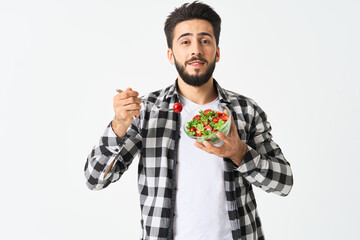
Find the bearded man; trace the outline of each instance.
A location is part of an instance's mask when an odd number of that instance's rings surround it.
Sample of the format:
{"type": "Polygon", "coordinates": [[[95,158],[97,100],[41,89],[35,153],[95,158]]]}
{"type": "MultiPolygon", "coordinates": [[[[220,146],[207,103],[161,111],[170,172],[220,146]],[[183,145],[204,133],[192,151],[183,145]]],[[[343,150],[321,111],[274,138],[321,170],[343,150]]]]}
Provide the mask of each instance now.
{"type": "MultiPolygon", "coordinates": [[[[103,189],[120,178],[132,162],[135,156],[139,155],[138,174],[141,214],[141,239],[173,239],[178,240],[201,239],[213,240],[226,239],[264,239],[262,228],[253,191],[253,186],[283,196],[288,195],[293,185],[292,171],[279,146],[272,140],[271,127],[263,110],[251,99],[239,94],[223,89],[213,77],[215,66],[220,59],[219,41],[221,20],[218,14],[208,5],[196,2],[178,7],[168,16],[164,28],[168,45],[167,56],[171,64],[175,65],[178,75],[175,83],[161,90],[152,92],[141,98],[137,92],[130,88],[115,95],[113,102],[115,116],[106,129],[98,144],[93,148],[86,161],[85,172],[88,187],[93,190],[103,189]],[[214,145],[209,141],[199,142],[187,136],[186,130],[182,126],[187,116],[199,108],[212,110],[213,119],[225,114],[222,110],[227,108],[229,118],[222,121],[231,121],[230,129],[227,135],[219,131],[215,134],[222,141],[222,145],[214,145]],[[171,110],[175,103],[182,103],[182,112],[171,110]]],[[[202,136],[198,128],[195,136],[202,136]]],[[[206,125],[215,132],[207,121],[206,125]]]]}

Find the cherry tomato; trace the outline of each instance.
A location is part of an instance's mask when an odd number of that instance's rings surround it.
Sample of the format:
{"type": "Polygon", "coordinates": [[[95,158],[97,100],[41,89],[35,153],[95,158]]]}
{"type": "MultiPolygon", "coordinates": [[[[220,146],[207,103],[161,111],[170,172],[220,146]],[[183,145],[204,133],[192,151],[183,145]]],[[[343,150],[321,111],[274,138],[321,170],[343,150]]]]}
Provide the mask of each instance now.
{"type": "Polygon", "coordinates": [[[200,120],[201,118],[201,116],[200,115],[196,115],[196,117],[195,115],[193,119],[195,119],[200,120]]]}
{"type": "Polygon", "coordinates": [[[204,126],[205,130],[212,131],[212,127],[210,125],[206,125],[204,126]]]}
{"type": "Polygon", "coordinates": [[[224,112],[220,111],[215,112],[217,113],[219,117],[223,115],[223,113],[224,112]]]}
{"type": "Polygon", "coordinates": [[[197,137],[201,137],[202,136],[202,132],[200,130],[196,130],[196,135],[197,137]]]}
{"type": "Polygon", "coordinates": [[[229,119],[229,115],[225,114],[220,117],[223,121],[227,121],[229,119]]]}
{"type": "Polygon", "coordinates": [[[213,111],[211,109],[207,109],[204,111],[204,115],[207,116],[208,116],[208,113],[213,111]]]}
{"type": "Polygon", "coordinates": [[[179,113],[182,111],[183,107],[181,103],[180,102],[176,102],[173,106],[173,108],[174,112],[179,113]]]}
{"type": "Polygon", "coordinates": [[[196,131],[196,128],[194,127],[192,127],[189,129],[191,132],[196,131]]]}
{"type": "Polygon", "coordinates": [[[220,118],[218,117],[216,117],[212,119],[212,122],[217,123],[219,122],[220,118]]]}

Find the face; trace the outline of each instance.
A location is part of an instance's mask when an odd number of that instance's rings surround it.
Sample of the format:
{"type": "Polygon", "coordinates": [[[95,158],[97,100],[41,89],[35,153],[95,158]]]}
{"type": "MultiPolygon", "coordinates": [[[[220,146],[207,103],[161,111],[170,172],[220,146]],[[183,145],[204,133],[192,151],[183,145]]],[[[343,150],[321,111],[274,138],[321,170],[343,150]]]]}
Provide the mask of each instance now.
{"type": "Polygon", "coordinates": [[[204,20],[195,19],[178,23],[174,29],[173,48],[168,50],[168,58],[170,62],[175,65],[181,79],[188,84],[194,86],[200,86],[206,83],[210,79],[215,68],[215,64],[219,61],[220,57],[219,47],[216,46],[216,42],[212,27],[209,22],[204,20]]]}

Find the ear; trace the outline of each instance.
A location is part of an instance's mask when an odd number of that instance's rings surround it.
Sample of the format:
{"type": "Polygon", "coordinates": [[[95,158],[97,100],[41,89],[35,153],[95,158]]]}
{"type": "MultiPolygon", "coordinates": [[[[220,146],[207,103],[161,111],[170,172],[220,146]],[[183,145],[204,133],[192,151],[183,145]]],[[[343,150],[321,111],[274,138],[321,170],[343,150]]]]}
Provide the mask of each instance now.
{"type": "Polygon", "coordinates": [[[168,48],[167,52],[167,56],[170,63],[173,65],[175,64],[174,57],[172,50],[173,49],[168,48]]]}
{"type": "Polygon", "coordinates": [[[219,62],[220,58],[220,47],[217,47],[216,54],[216,62],[219,62]]]}

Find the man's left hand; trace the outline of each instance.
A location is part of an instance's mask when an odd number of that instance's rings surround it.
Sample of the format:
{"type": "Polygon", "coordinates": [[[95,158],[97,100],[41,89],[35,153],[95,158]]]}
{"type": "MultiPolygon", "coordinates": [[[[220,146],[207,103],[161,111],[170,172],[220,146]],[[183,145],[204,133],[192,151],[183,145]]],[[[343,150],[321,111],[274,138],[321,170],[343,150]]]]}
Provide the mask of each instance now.
{"type": "Polygon", "coordinates": [[[247,149],[247,145],[241,141],[238,134],[237,129],[232,116],[231,115],[232,120],[231,127],[228,135],[227,136],[220,132],[217,133],[217,135],[220,139],[224,141],[223,145],[219,147],[217,147],[211,144],[207,141],[204,141],[202,145],[197,140],[194,145],[199,148],[211,154],[217,155],[217,156],[231,159],[237,166],[239,166],[245,154],[247,149]]]}

